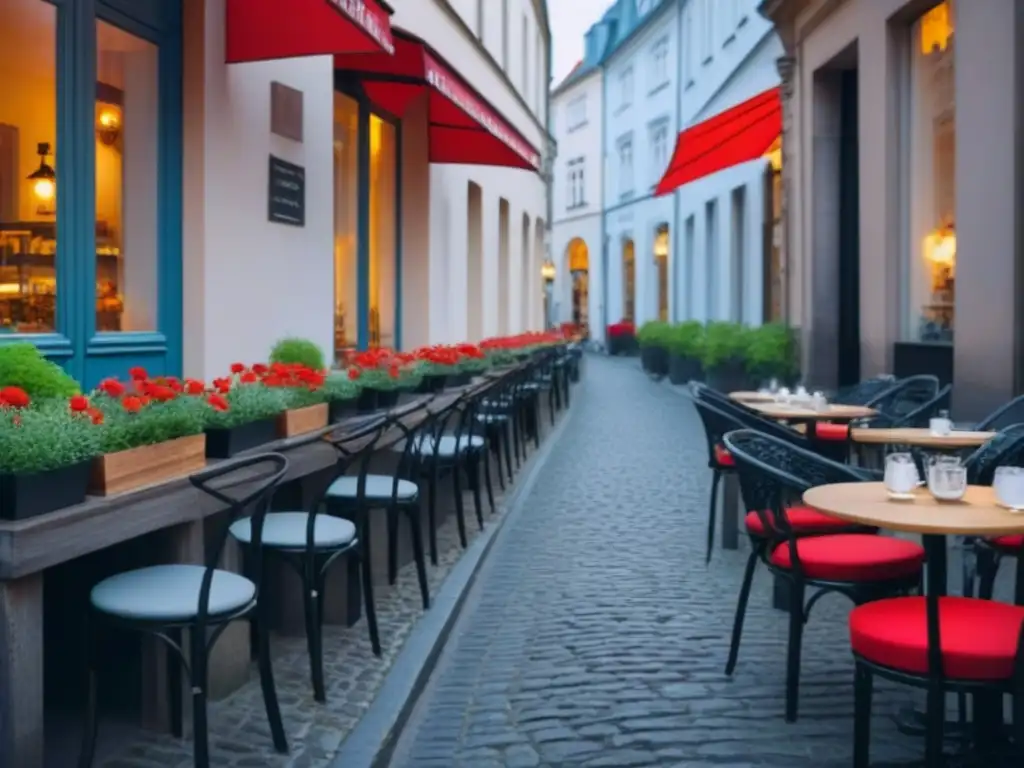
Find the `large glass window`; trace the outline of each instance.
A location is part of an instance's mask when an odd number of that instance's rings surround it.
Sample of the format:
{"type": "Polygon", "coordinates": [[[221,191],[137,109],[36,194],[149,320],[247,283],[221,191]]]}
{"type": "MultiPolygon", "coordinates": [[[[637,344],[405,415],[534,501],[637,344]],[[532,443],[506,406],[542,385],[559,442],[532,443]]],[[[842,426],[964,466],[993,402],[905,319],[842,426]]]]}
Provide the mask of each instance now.
{"type": "Polygon", "coordinates": [[[97,24],[96,150],[96,331],[151,331],[157,328],[158,230],[159,55],[157,46],[100,20],[97,24]]]}
{"type": "Polygon", "coordinates": [[[56,48],[57,14],[55,6],[41,0],[4,0],[0,7],[0,178],[0,333],[38,333],[56,330],[56,188],[56,48]]]}
{"type": "Polygon", "coordinates": [[[953,9],[951,0],[947,0],[929,11],[912,25],[909,52],[910,57],[904,110],[906,223],[905,242],[904,336],[912,341],[953,342],[956,262],[955,205],[955,114],[953,9]]]}
{"type": "Polygon", "coordinates": [[[669,319],[669,226],[666,222],[658,226],[656,230],[653,251],[656,268],[658,320],[666,323],[669,319]]]}
{"type": "Polygon", "coordinates": [[[622,249],[623,281],[623,308],[622,319],[631,322],[635,322],[635,277],[636,273],[635,254],[635,245],[632,239],[623,240],[622,249]]]}
{"type": "Polygon", "coordinates": [[[396,338],[395,330],[396,305],[395,287],[396,267],[396,221],[395,217],[396,177],[396,128],[375,115],[370,115],[370,259],[370,330],[369,337],[371,346],[394,347],[396,338]]]}
{"type": "Polygon", "coordinates": [[[359,312],[358,307],[357,235],[358,195],[358,106],[357,101],[336,92],[334,98],[334,225],[335,303],[334,322],[335,356],[340,359],[346,349],[355,348],[357,341],[359,312]]]}

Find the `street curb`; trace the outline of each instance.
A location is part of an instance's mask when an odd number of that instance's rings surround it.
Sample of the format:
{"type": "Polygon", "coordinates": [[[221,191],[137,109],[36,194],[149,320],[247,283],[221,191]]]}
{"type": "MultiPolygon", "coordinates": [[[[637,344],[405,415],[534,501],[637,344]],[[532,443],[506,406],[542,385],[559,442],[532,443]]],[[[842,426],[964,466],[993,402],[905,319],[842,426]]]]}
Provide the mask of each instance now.
{"type": "Polygon", "coordinates": [[[469,593],[492,547],[508,521],[519,515],[553,447],[558,441],[575,411],[571,406],[528,462],[525,475],[510,496],[506,511],[494,526],[485,529],[469,546],[454,566],[431,603],[431,607],[417,622],[387,674],[370,707],[344,741],[330,764],[330,768],[386,768],[403,729],[412,713],[419,697],[426,686],[469,593]]]}

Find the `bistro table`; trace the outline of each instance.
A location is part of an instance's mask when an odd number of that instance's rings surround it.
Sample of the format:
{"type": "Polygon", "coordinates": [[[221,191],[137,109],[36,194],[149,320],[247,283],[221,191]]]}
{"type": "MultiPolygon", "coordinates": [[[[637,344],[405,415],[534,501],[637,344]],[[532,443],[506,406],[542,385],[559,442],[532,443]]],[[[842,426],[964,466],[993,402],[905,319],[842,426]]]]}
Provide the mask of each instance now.
{"type": "Polygon", "coordinates": [[[840,422],[847,422],[876,415],[876,410],[865,406],[834,404],[829,404],[826,408],[818,410],[811,407],[773,401],[747,403],[747,406],[762,415],[775,420],[807,425],[806,432],[808,438],[814,439],[816,435],[816,424],[821,421],[840,422]]]}
{"type": "Polygon", "coordinates": [[[935,434],[926,428],[877,428],[855,427],[850,430],[850,439],[857,444],[882,445],[902,445],[932,449],[940,451],[979,447],[994,437],[997,433],[989,431],[952,431],[944,435],[935,434]]]}
{"type": "Polygon", "coordinates": [[[735,391],[728,394],[729,398],[738,402],[746,404],[751,403],[768,403],[776,401],[776,396],[770,393],[751,391],[735,391]]]}
{"type": "MultiPolygon", "coordinates": [[[[920,534],[927,557],[925,590],[928,598],[947,595],[947,535],[990,537],[1024,534],[1024,514],[1013,512],[1000,506],[991,487],[970,485],[961,501],[939,502],[925,489],[917,489],[912,500],[890,500],[884,483],[875,482],[830,484],[812,488],[804,493],[803,502],[808,506],[845,521],[900,532],[920,534]]],[[[1002,720],[1002,696],[984,705],[985,714],[975,720],[989,726],[1002,720]]],[[[1018,581],[1024,578],[1024,569],[1018,569],[1018,581]]]]}

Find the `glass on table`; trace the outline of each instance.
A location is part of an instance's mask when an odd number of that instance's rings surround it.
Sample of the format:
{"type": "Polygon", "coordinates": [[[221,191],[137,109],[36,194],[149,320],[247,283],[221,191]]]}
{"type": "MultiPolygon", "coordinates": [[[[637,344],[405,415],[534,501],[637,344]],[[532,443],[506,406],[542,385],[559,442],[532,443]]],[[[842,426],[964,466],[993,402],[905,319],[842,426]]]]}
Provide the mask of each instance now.
{"type": "Polygon", "coordinates": [[[966,492],[967,486],[967,468],[957,456],[934,456],[929,459],[927,484],[930,492],[938,501],[956,501],[962,498],[966,492]]]}
{"type": "Polygon", "coordinates": [[[1024,468],[1013,466],[1002,466],[995,469],[993,481],[993,490],[999,504],[1015,512],[1024,511],[1024,468]]]}
{"type": "Polygon", "coordinates": [[[822,391],[815,391],[811,399],[811,407],[817,412],[826,412],[829,408],[828,399],[822,391]]]}
{"type": "Polygon", "coordinates": [[[929,419],[929,430],[932,435],[941,436],[948,436],[952,430],[952,423],[947,410],[940,410],[937,416],[929,419]]]}
{"type": "Polygon", "coordinates": [[[896,498],[913,498],[913,492],[920,484],[920,477],[917,465],[911,453],[899,452],[886,455],[883,482],[890,496],[896,498]]]}

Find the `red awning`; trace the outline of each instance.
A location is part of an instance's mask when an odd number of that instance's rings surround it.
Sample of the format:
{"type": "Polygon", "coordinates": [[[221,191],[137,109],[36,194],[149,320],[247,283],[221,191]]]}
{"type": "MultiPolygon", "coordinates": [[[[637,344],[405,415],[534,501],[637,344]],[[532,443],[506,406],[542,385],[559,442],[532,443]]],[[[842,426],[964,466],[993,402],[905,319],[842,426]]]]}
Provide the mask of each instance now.
{"type": "Polygon", "coordinates": [[[335,68],[358,76],[368,98],[379,108],[397,117],[402,117],[410,102],[426,89],[428,93],[429,139],[429,161],[440,163],[491,165],[536,170],[540,167],[540,154],[435,52],[420,39],[396,29],[394,36],[395,56],[380,54],[335,55],[335,68]]]}
{"type": "Polygon", "coordinates": [[[767,152],[782,132],[782,112],[779,88],[773,88],[684,131],[679,135],[671,162],[656,189],[655,195],[665,195],[686,184],[738,164],[759,158],[767,152]]]}
{"type": "Polygon", "coordinates": [[[388,12],[375,0],[226,0],[226,62],[235,63],[343,53],[393,52],[394,48],[388,12]]]}

